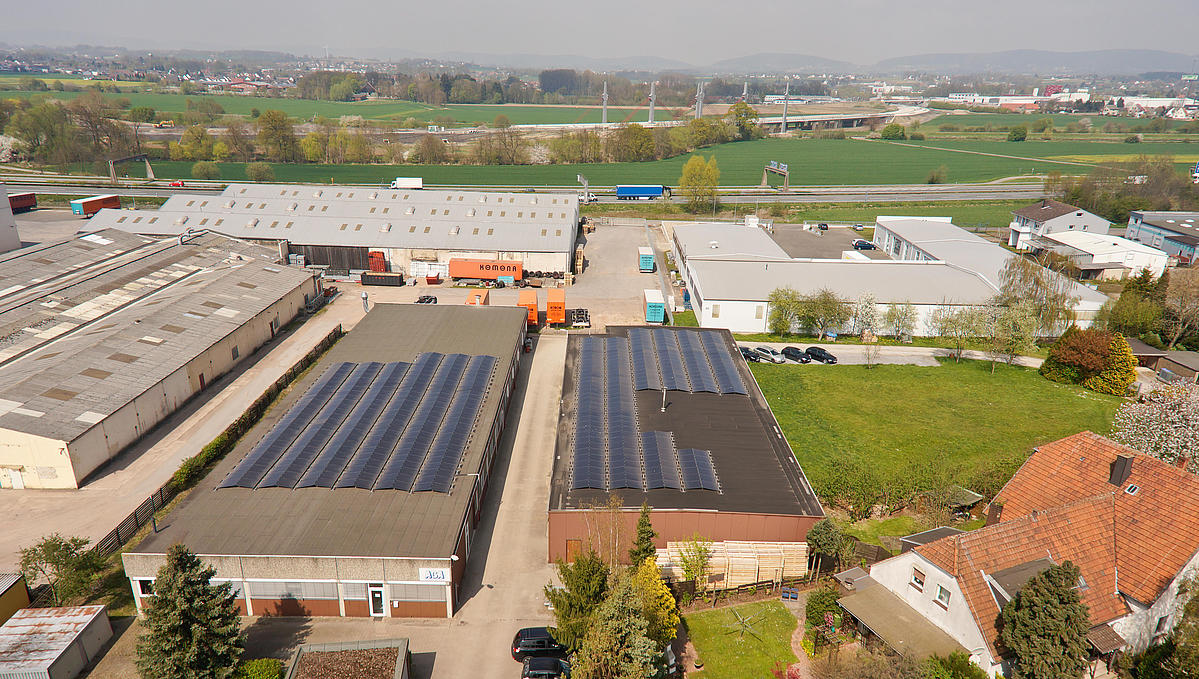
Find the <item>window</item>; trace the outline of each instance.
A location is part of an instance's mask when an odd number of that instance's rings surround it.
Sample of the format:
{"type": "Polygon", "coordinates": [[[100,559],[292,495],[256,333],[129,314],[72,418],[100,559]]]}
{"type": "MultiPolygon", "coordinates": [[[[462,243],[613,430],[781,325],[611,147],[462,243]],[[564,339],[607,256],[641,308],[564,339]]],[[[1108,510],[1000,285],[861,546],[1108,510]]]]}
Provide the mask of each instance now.
{"type": "Polygon", "coordinates": [[[236,361],[240,355],[239,349],[237,346],[233,346],[231,351],[232,359],[236,361]]]}
{"type": "Polygon", "coordinates": [[[712,318],[720,318],[720,305],[715,303],[712,307],[712,318]]]}
{"type": "Polygon", "coordinates": [[[938,585],[935,599],[938,604],[947,609],[951,598],[951,592],[943,586],[938,585]]]}
{"type": "Polygon", "coordinates": [[[139,593],[144,596],[152,596],[154,593],[154,589],[153,580],[139,580],[138,585],[139,593]]]}
{"type": "Polygon", "coordinates": [[[1168,628],[1168,616],[1163,616],[1158,619],[1155,629],[1154,635],[1155,639],[1165,634],[1168,628]]]}
{"type": "Polygon", "coordinates": [[[1139,492],[1139,487],[1135,484],[1130,484],[1125,490],[1126,493],[1130,495],[1135,495],[1139,492]]]}
{"type": "Polygon", "coordinates": [[[755,319],[762,319],[764,314],[764,305],[757,305],[755,309],[755,319]]]}
{"type": "Polygon", "coordinates": [[[918,569],[913,568],[910,584],[918,590],[923,591],[925,580],[925,574],[918,569]]]}

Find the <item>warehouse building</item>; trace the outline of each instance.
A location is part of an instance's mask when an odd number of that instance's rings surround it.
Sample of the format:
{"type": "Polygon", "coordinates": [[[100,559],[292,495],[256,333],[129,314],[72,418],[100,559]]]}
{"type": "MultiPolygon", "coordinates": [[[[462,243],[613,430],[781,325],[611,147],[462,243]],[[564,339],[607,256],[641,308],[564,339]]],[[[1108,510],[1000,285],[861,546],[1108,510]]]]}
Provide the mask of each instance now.
{"type": "Polygon", "coordinates": [[[212,233],[160,241],[112,229],[62,241],[34,246],[0,256],[0,488],[74,488],[244,357],[248,357],[320,294],[311,272],[279,264],[273,251],[212,233]]]}
{"type": "Polygon", "coordinates": [[[287,254],[303,256],[303,263],[347,271],[370,270],[370,253],[377,251],[389,270],[411,276],[448,275],[448,262],[454,258],[519,261],[526,271],[561,273],[571,272],[579,220],[578,197],[573,194],[515,193],[451,190],[418,190],[341,186],[230,185],[221,196],[174,195],[157,211],[101,211],[86,228],[114,228],[151,236],[174,236],[192,229],[208,229],[246,240],[281,247],[287,254]]]}
{"type": "MultiPolygon", "coordinates": [[[[609,327],[606,335],[573,335],[569,338],[561,420],[550,489],[548,559],[571,559],[590,546],[602,551],[613,533],[631,537],[642,503],[650,505],[659,549],[697,535],[715,542],[804,543],[808,529],[825,515],[801,468],[727,331],[672,328],[609,327]],[[622,508],[616,519],[603,508],[615,496],[622,508]]],[[[627,544],[615,545],[615,553],[625,555],[627,544]]]]}
{"type": "Polygon", "coordinates": [[[9,201],[7,190],[4,184],[0,182],[0,253],[11,251],[21,247],[21,242],[16,223],[9,201]]]}
{"type": "Polygon", "coordinates": [[[1167,212],[1131,211],[1126,233],[1126,238],[1160,249],[1177,258],[1181,264],[1186,265],[1196,262],[1196,252],[1199,247],[1199,212],[1167,212]]]}
{"type": "Polygon", "coordinates": [[[400,617],[452,617],[505,421],[519,363],[518,351],[524,337],[526,312],[521,308],[378,304],[334,347],[163,522],[122,561],[140,611],[153,592],[153,581],[171,544],[183,543],[216,570],[215,581],[231,583],[243,614],[400,617]]]}

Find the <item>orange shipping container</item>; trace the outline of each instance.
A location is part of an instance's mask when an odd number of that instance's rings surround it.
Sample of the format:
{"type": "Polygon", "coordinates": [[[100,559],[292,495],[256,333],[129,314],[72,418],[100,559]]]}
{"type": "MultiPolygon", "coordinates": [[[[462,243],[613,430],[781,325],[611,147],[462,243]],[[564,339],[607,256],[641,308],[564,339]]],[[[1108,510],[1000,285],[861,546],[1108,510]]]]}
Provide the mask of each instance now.
{"type": "Polygon", "coordinates": [[[565,298],[565,291],[561,288],[552,288],[547,290],[546,320],[547,325],[564,324],[566,321],[565,298]]]}
{"type": "Polygon", "coordinates": [[[517,305],[526,308],[528,311],[527,326],[534,327],[538,325],[538,302],[536,290],[523,289],[519,293],[517,305]]]}
{"type": "Polygon", "coordinates": [[[523,269],[522,262],[513,260],[480,260],[451,258],[449,262],[449,275],[451,279],[468,278],[473,278],[485,280],[494,280],[501,276],[511,276],[517,281],[522,279],[523,269]]]}
{"type": "Polygon", "coordinates": [[[489,305],[489,290],[482,290],[480,291],[471,291],[468,295],[465,302],[466,305],[486,306],[489,305]]]}

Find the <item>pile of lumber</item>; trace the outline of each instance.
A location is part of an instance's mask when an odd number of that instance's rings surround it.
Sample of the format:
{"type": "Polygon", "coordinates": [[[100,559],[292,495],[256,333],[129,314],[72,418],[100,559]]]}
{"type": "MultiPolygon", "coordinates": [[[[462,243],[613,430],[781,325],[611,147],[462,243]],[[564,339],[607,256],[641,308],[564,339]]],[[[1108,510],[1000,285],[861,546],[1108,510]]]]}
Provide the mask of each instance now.
{"type": "MultiPolygon", "coordinates": [[[[799,578],[807,576],[808,552],[806,542],[770,542],[726,541],[707,543],[711,554],[707,573],[712,586],[718,589],[731,589],[746,585],[767,582],[779,582],[784,579],[799,578]]],[[[657,565],[664,576],[675,581],[685,580],[682,565],[684,552],[689,542],[669,542],[666,548],[657,550],[657,565]]]]}

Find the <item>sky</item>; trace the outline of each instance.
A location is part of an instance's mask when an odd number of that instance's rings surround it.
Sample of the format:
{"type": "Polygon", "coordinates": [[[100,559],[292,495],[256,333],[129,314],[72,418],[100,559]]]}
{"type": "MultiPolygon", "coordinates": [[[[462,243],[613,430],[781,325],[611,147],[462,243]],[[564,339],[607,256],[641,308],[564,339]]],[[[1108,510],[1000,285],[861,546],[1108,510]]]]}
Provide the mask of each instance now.
{"type": "Polygon", "coordinates": [[[946,52],[988,52],[1015,49],[1074,51],[1110,48],[1140,48],[1199,54],[1193,38],[1199,31],[1198,0],[877,0],[761,0],[742,3],[725,0],[604,0],[598,3],[567,0],[342,0],[332,3],[303,0],[203,0],[197,3],[156,0],[0,0],[0,40],[12,44],[113,45],[131,48],[259,49],[316,55],[325,51],[341,55],[435,56],[449,52],[508,54],[580,55],[592,57],[658,56],[701,66],[723,59],[764,52],[808,54],[866,65],[887,57],[946,52]]]}

